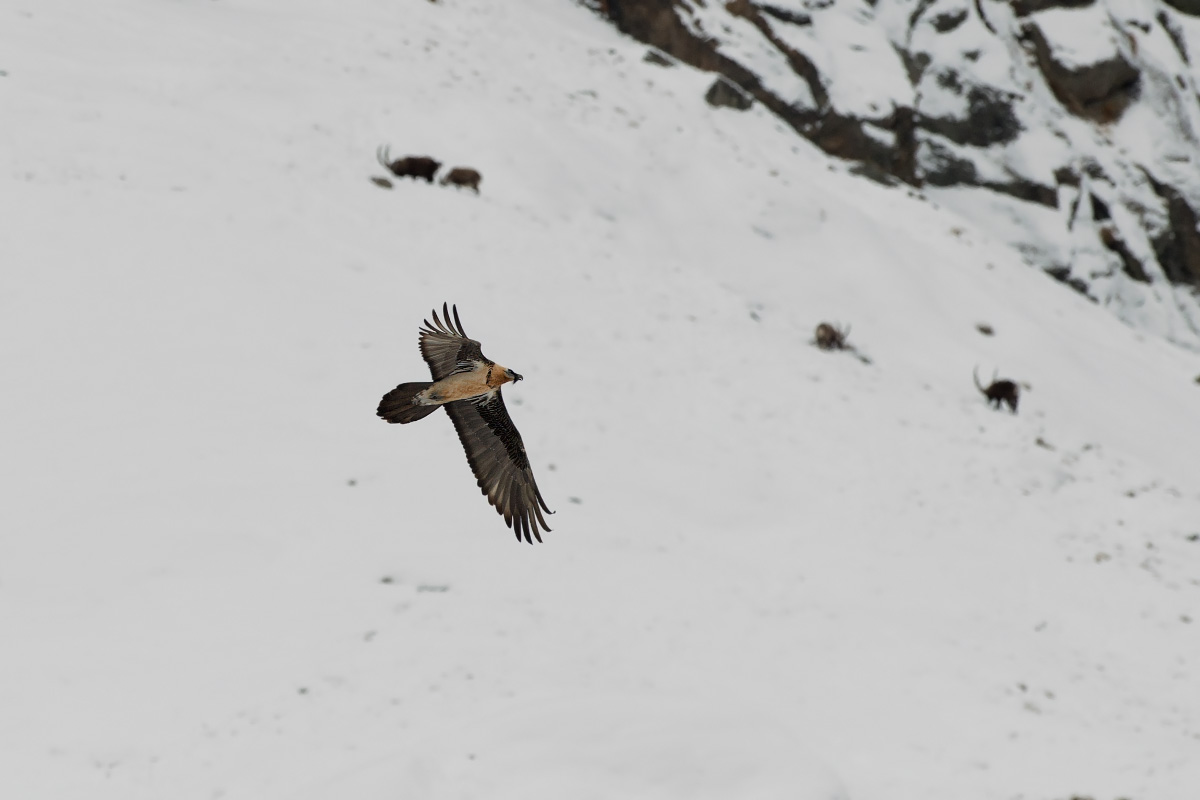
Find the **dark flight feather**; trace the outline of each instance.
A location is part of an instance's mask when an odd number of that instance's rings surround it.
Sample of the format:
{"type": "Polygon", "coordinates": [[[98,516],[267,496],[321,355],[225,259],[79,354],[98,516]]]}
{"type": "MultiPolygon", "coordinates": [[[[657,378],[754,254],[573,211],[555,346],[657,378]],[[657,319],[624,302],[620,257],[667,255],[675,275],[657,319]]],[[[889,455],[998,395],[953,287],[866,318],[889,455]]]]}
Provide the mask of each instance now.
{"type": "Polygon", "coordinates": [[[424,321],[424,327],[420,329],[419,346],[423,357],[429,366],[434,382],[441,380],[457,371],[471,369],[465,362],[484,361],[490,364],[494,363],[482,355],[479,342],[467,337],[459,319],[456,307],[453,312],[454,317],[452,323],[450,309],[444,304],[443,314],[446,322],[439,318],[435,309],[432,313],[434,322],[424,321]]]}
{"type": "Polygon", "coordinates": [[[460,400],[445,405],[463,446],[478,485],[518,538],[532,543],[534,538],[542,542],[539,529],[549,531],[541,510],[551,513],[537,487],[522,440],[507,411],[499,389],[477,400],[460,400]]]}

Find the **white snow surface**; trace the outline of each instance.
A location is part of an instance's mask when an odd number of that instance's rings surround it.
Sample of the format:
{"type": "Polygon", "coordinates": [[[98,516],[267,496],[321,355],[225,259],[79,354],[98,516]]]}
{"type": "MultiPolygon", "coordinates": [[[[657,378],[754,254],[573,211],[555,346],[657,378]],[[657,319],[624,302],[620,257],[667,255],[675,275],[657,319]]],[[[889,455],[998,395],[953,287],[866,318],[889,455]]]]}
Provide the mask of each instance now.
{"type": "Polygon", "coordinates": [[[1103,5],[1093,5],[1082,8],[1052,8],[1041,11],[1032,16],[1032,20],[1053,45],[1054,58],[1066,68],[1075,69],[1119,58],[1121,54],[1117,31],[1113,26],[1108,8],[1103,5]]]}
{"type": "MultiPolygon", "coordinates": [[[[858,115],[867,118],[878,118],[890,112],[900,97],[911,105],[912,89],[907,79],[902,60],[888,41],[886,29],[876,23],[865,4],[832,3],[812,10],[811,25],[801,27],[765,18],[775,37],[808,56],[822,76],[835,76],[839,91],[834,104],[840,112],[858,115]]],[[[803,5],[795,4],[801,7],[788,10],[808,12],[803,5]]]]}
{"type": "Polygon", "coordinates": [[[1002,240],[914,192],[858,180],[756,107],[741,115],[703,103],[711,76],[643,63],[644,48],[565,0],[105,2],[0,0],[0,334],[5,390],[0,396],[0,797],[49,799],[786,798],[793,800],[1066,800],[1194,800],[1200,781],[1200,427],[1200,356],[1139,332],[1024,264],[1002,240]],[[444,414],[401,428],[375,418],[377,398],[399,382],[424,378],[416,327],[447,299],[488,355],[527,377],[504,392],[554,516],[544,545],[519,545],[480,494],[444,414]],[[401,179],[390,192],[369,183],[380,144],[481,170],[481,195],[401,179]],[[973,367],[1028,382],[1018,416],[990,409],[970,381],[973,367]],[[862,359],[809,346],[819,320],[848,324],[862,359]]]}
{"type": "Polygon", "coordinates": [[[812,109],[817,105],[810,86],[794,72],[783,53],[768,42],[750,22],[727,13],[723,7],[698,5],[689,9],[692,13],[680,16],[690,31],[700,37],[717,39],[717,50],[741,63],[761,79],[763,86],[793,106],[812,109]]]}

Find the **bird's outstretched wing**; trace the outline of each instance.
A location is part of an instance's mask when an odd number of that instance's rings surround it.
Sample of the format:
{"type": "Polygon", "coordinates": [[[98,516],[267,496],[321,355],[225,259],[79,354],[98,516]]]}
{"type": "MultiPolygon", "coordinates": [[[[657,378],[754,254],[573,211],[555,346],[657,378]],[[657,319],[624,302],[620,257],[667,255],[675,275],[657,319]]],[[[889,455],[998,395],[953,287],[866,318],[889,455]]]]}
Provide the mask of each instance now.
{"type": "Polygon", "coordinates": [[[444,302],[443,313],[445,322],[439,317],[435,309],[432,313],[434,323],[424,320],[424,327],[420,328],[419,346],[423,357],[429,366],[434,381],[440,380],[452,374],[460,368],[471,369],[463,363],[487,359],[481,354],[480,343],[466,336],[454,306],[452,322],[449,307],[444,302]]]}
{"type": "Polygon", "coordinates": [[[536,484],[522,440],[507,411],[499,389],[480,398],[449,403],[444,406],[456,429],[480,488],[518,538],[533,543],[533,537],[542,542],[539,529],[550,531],[541,512],[552,513],[545,503],[536,484]]]}

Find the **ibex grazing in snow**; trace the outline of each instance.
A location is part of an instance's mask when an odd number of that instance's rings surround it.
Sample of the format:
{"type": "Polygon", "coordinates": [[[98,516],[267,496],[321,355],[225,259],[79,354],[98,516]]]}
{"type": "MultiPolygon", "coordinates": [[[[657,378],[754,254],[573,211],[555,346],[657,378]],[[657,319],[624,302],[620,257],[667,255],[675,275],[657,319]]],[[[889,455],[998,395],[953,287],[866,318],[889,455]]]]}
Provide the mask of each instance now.
{"type": "Polygon", "coordinates": [[[848,348],[847,341],[850,330],[850,325],[843,329],[830,323],[822,322],[815,328],[814,342],[818,348],[825,350],[840,350],[848,348]]]}
{"type": "Polygon", "coordinates": [[[427,156],[408,156],[390,162],[389,149],[385,146],[381,146],[377,151],[377,161],[397,177],[412,177],[416,179],[424,178],[428,183],[432,183],[437,170],[441,167],[441,162],[427,156]]]}
{"type": "Polygon", "coordinates": [[[479,192],[479,185],[482,179],[481,175],[477,170],[467,167],[454,167],[441,179],[441,185],[453,185],[457,187],[464,187],[472,189],[477,195],[479,192]]]}
{"type": "Polygon", "coordinates": [[[1021,387],[1029,388],[1029,384],[1022,384],[1006,379],[997,380],[995,372],[992,381],[986,388],[978,381],[977,366],[973,372],[973,377],[976,388],[984,395],[990,405],[1000,410],[1002,404],[1007,404],[1012,414],[1017,413],[1020,391],[1021,387]]]}
{"type": "Polygon", "coordinates": [[[861,362],[868,365],[872,363],[871,359],[859,352],[856,347],[848,342],[850,328],[848,324],[844,329],[840,326],[823,322],[815,328],[813,343],[820,349],[828,351],[839,350],[851,353],[861,362]]]}

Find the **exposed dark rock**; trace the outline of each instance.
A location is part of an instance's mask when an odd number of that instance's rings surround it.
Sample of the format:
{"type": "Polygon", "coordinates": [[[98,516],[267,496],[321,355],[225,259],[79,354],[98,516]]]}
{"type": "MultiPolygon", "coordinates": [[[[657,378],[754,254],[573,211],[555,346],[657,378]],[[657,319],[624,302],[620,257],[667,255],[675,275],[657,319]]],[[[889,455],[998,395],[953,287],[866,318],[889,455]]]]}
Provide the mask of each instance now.
{"type": "Polygon", "coordinates": [[[1080,184],[1080,177],[1075,171],[1068,167],[1060,167],[1054,170],[1054,176],[1057,184],[1079,188],[1080,184]]]}
{"type": "Polygon", "coordinates": [[[982,181],[975,184],[1026,202],[1031,202],[1051,208],[1057,208],[1057,190],[1053,188],[1022,177],[1013,175],[1011,180],[1006,182],[998,182],[982,181]]]}
{"type": "Polygon", "coordinates": [[[949,147],[933,137],[924,136],[919,139],[922,157],[920,159],[921,177],[925,183],[939,187],[945,187],[965,184],[972,185],[976,184],[978,179],[977,171],[973,162],[958,155],[949,147]]]}
{"type": "Polygon", "coordinates": [[[920,52],[916,53],[898,48],[897,52],[904,64],[910,82],[914,87],[919,83],[924,72],[931,62],[931,57],[928,53],[920,52]]]}
{"type": "Polygon", "coordinates": [[[911,125],[911,109],[902,109],[883,120],[867,121],[832,113],[827,114],[805,128],[805,134],[825,152],[840,158],[861,162],[860,171],[864,174],[871,174],[878,170],[896,177],[907,183],[915,183],[915,142],[911,125]],[[895,144],[889,145],[867,132],[870,127],[884,128],[895,135],[895,144]]]}
{"type": "Polygon", "coordinates": [[[916,110],[906,106],[896,108],[889,120],[883,120],[878,124],[892,131],[895,138],[895,145],[892,150],[891,167],[892,174],[910,184],[916,183],[916,110]]]}
{"type": "Polygon", "coordinates": [[[1200,287],[1200,232],[1196,229],[1200,221],[1195,210],[1178,191],[1148,175],[1151,184],[1155,192],[1166,203],[1169,228],[1153,239],[1152,243],[1158,260],[1168,280],[1176,284],[1185,284],[1200,287]]]}
{"type": "Polygon", "coordinates": [[[914,28],[922,16],[931,6],[935,4],[936,0],[918,0],[916,7],[909,17],[908,22],[908,26],[910,30],[914,28]]]}
{"type": "Polygon", "coordinates": [[[1156,19],[1166,32],[1185,64],[1190,64],[1188,52],[1183,32],[1175,21],[1171,19],[1170,15],[1166,12],[1160,10],[1156,16],[1156,19]]]}
{"type": "Polygon", "coordinates": [[[1112,180],[1104,170],[1100,163],[1090,157],[1083,160],[1082,166],[1084,174],[1093,180],[1106,182],[1111,184],[1112,180]]]}
{"type": "Polygon", "coordinates": [[[651,49],[646,52],[643,58],[645,62],[665,67],[672,67],[676,63],[656,49],[651,49]]]}
{"type": "Polygon", "coordinates": [[[1049,42],[1034,20],[1025,24],[1022,33],[1033,45],[1038,63],[1051,89],[1062,104],[1071,112],[1097,122],[1111,122],[1118,118],[1137,94],[1140,81],[1140,71],[1121,54],[1117,53],[1111,58],[1081,67],[1064,64],[1056,58],[1053,43],[1049,42]]]}
{"type": "Polygon", "coordinates": [[[1164,0],[1165,3],[1180,12],[1192,16],[1200,16],[1200,0],[1164,0]]]}
{"type": "Polygon", "coordinates": [[[919,185],[915,170],[916,148],[914,113],[910,107],[899,107],[884,119],[864,120],[827,110],[824,114],[791,107],[768,92],[757,96],[770,110],[827,153],[840,158],[859,161],[890,173],[905,183],[919,185]],[[868,127],[880,128],[895,134],[891,144],[867,133],[868,127]]]}
{"type": "Polygon", "coordinates": [[[966,20],[968,13],[966,9],[956,9],[956,10],[938,15],[932,18],[931,22],[934,28],[940,33],[947,33],[957,28],[966,20]]]}
{"type": "MultiPolygon", "coordinates": [[[[868,170],[883,170],[908,183],[915,183],[915,141],[912,134],[911,113],[894,112],[885,120],[865,120],[842,114],[831,108],[828,93],[813,61],[777,37],[763,16],[765,11],[747,0],[732,0],[723,7],[727,12],[751,22],[786,57],[794,72],[808,84],[816,108],[801,108],[771,93],[752,72],[717,51],[715,40],[694,34],[682,21],[672,0],[608,0],[602,10],[621,31],[693,67],[721,74],[747,94],[760,102],[783,121],[831,155],[863,162],[868,170]],[[863,128],[868,123],[895,133],[895,143],[889,145],[868,134],[863,128]]],[[[809,7],[821,7],[819,1],[809,7]]]]}
{"type": "Polygon", "coordinates": [[[817,68],[808,57],[777,37],[756,6],[748,0],[730,0],[725,6],[726,11],[735,16],[739,16],[753,24],[772,45],[785,55],[793,71],[806,82],[818,109],[827,109],[830,103],[829,97],[817,68]]]}
{"type": "Polygon", "coordinates": [[[957,70],[951,69],[944,69],[936,72],[935,79],[938,85],[957,94],[961,95],[964,89],[957,70]]]}
{"type": "Polygon", "coordinates": [[[719,76],[705,95],[706,102],[715,107],[728,107],[737,110],[747,110],[753,105],[753,98],[723,76],[719,76]]]}
{"type": "MultiPolygon", "coordinates": [[[[994,35],[998,35],[997,29],[990,21],[984,11],[982,0],[973,0],[973,5],[980,20],[987,30],[994,35]]],[[[974,62],[978,56],[978,50],[975,55],[967,57],[974,62]]]]}
{"type": "Polygon", "coordinates": [[[1085,281],[1077,277],[1073,277],[1069,267],[1061,266],[1045,267],[1045,272],[1057,280],[1069,286],[1082,295],[1095,302],[1095,298],[1090,295],[1088,290],[1089,288],[1085,281]]]}
{"type": "Polygon", "coordinates": [[[673,0],[606,0],[601,9],[620,31],[656,48],[682,62],[703,70],[721,73],[745,89],[759,84],[757,77],[733,60],[717,53],[714,39],[697,36],[684,25],[676,12],[673,0]]]}
{"type": "Polygon", "coordinates": [[[1090,6],[1095,0],[1011,0],[1011,4],[1015,14],[1019,17],[1027,16],[1033,13],[1053,8],[1072,8],[1090,6]]]}
{"type": "Polygon", "coordinates": [[[1090,197],[1092,209],[1092,219],[1096,221],[1103,221],[1111,219],[1111,215],[1109,207],[1103,200],[1093,193],[1090,193],[1090,197]]]}
{"type": "Polygon", "coordinates": [[[808,26],[812,24],[812,17],[804,13],[768,4],[760,4],[759,8],[761,12],[780,21],[799,26],[808,26]]]}
{"type": "Polygon", "coordinates": [[[894,186],[899,185],[899,181],[893,175],[877,165],[869,162],[858,162],[849,168],[850,173],[867,179],[884,186],[894,186]]]}
{"type": "MultiPolygon", "coordinates": [[[[1022,129],[1012,106],[1017,97],[1013,94],[986,87],[972,86],[967,92],[968,109],[966,118],[936,117],[920,116],[918,124],[923,128],[939,134],[956,143],[982,147],[1010,142],[1016,138],[1022,129]]],[[[957,85],[957,75],[943,73],[938,76],[939,84],[945,80],[957,85]]]]}
{"type": "Polygon", "coordinates": [[[1121,259],[1123,271],[1133,280],[1144,283],[1150,283],[1150,278],[1143,265],[1132,253],[1125,242],[1113,226],[1104,224],[1099,231],[1102,244],[1109,250],[1113,252],[1121,259]]]}

